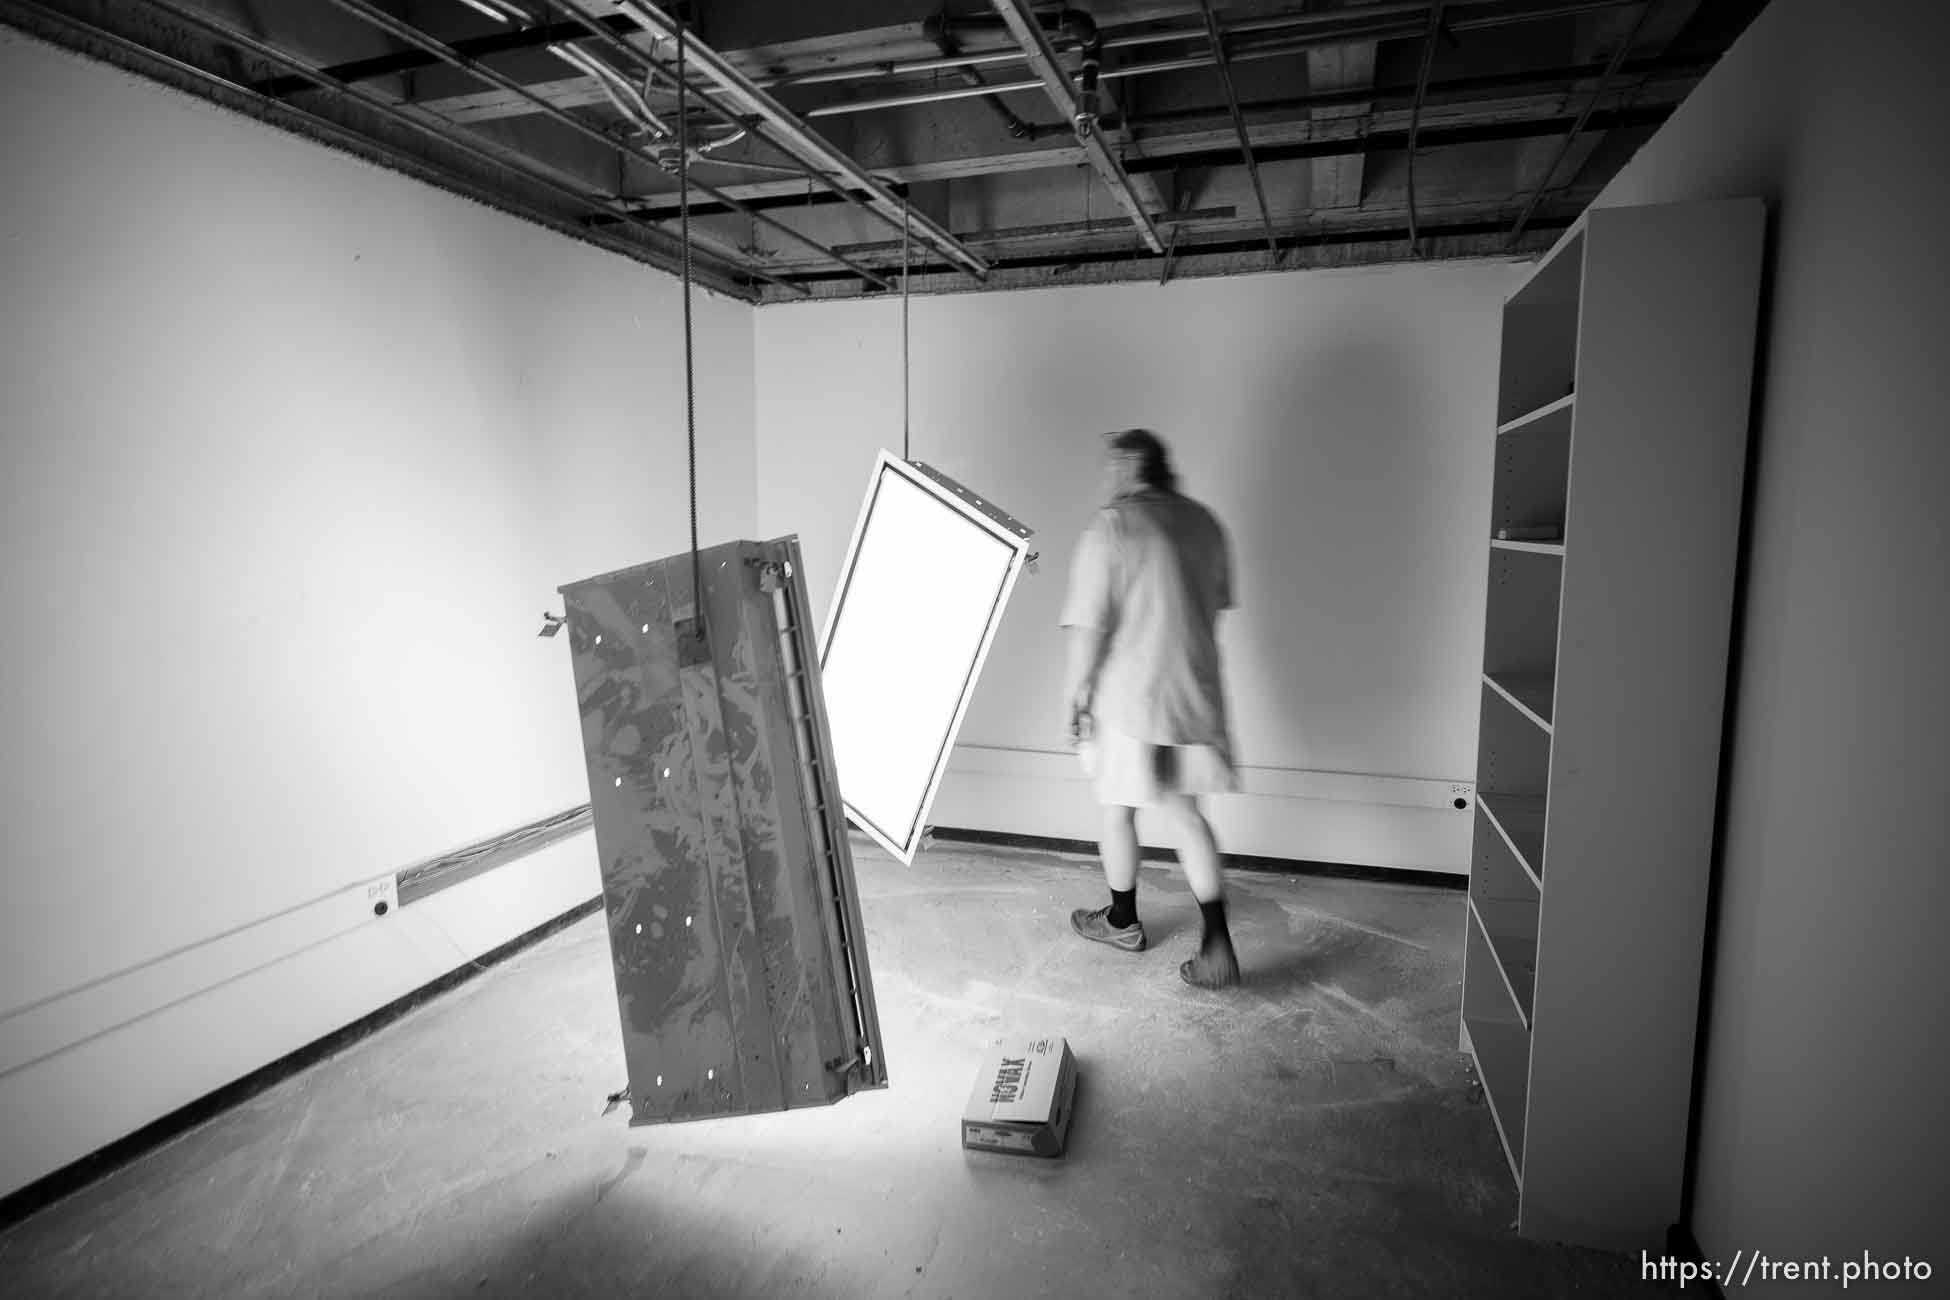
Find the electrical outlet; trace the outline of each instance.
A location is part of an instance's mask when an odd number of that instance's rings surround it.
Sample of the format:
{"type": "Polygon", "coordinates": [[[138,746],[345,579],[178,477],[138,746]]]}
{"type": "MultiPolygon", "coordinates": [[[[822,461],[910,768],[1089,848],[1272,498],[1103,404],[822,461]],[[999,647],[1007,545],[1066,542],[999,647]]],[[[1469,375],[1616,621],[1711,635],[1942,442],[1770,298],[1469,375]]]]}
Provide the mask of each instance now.
{"type": "Polygon", "coordinates": [[[398,909],[397,875],[389,874],[369,883],[366,887],[366,904],[375,916],[385,916],[398,909]]]}

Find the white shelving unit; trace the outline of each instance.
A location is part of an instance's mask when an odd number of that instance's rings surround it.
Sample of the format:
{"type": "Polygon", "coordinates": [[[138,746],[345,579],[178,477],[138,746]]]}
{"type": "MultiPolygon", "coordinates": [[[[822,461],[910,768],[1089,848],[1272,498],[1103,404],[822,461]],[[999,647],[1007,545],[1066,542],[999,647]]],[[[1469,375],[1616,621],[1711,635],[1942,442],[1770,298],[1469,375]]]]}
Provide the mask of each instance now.
{"type": "Polygon", "coordinates": [[[1520,1193],[1519,1233],[1613,1250],[1663,1252],[1667,1230],[1680,1218],[1733,590],[1765,228],[1764,205],[1751,199],[1587,211],[1508,299],[1503,312],[1473,855],[1468,897],[1461,1030],[1520,1193]]]}

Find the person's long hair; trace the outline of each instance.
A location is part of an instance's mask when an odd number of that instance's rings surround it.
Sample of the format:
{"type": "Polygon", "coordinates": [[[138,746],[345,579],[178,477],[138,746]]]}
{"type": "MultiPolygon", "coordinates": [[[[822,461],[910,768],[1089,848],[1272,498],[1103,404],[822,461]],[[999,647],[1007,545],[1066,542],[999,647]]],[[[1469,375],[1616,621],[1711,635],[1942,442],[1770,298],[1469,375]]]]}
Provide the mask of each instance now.
{"type": "Polygon", "coordinates": [[[1106,435],[1108,446],[1113,453],[1134,458],[1138,461],[1138,477],[1146,487],[1165,492],[1177,492],[1177,477],[1171,465],[1168,451],[1162,440],[1149,429],[1136,428],[1106,435]]]}

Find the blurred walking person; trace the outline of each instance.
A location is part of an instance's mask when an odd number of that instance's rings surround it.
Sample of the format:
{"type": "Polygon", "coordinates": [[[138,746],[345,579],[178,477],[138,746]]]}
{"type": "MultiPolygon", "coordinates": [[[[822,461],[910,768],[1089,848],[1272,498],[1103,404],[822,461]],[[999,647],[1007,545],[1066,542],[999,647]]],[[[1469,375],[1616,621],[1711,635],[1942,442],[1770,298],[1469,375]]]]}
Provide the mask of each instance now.
{"type": "Polygon", "coordinates": [[[1237,791],[1215,633],[1219,612],[1234,607],[1229,545],[1224,529],[1210,509],[1180,493],[1165,443],[1150,430],[1134,429],[1107,435],[1104,486],[1107,502],[1079,540],[1061,624],[1070,637],[1065,698],[1068,737],[1089,770],[1102,811],[1101,857],[1111,899],[1109,906],[1072,912],[1072,928],[1082,937],[1130,952],[1143,952],[1147,939],[1136,909],[1139,809],[1159,809],[1173,829],[1179,856],[1203,919],[1199,954],[1179,967],[1182,979],[1198,987],[1217,988],[1238,984],[1241,975],[1226,921],[1223,872],[1215,839],[1200,804],[1200,797],[1237,791]]]}

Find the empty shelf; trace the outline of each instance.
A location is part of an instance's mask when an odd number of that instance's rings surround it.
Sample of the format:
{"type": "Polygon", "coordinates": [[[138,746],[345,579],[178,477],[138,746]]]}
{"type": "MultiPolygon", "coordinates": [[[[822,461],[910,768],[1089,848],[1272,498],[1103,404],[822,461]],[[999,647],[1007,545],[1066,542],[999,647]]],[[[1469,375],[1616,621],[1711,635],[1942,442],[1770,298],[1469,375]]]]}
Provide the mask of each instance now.
{"type": "Polygon", "coordinates": [[[1552,727],[1551,719],[1554,694],[1554,681],[1550,676],[1538,674],[1506,674],[1493,676],[1485,673],[1485,681],[1515,707],[1548,733],[1552,727]]]}
{"type": "Polygon", "coordinates": [[[1546,814],[1546,800],[1540,797],[1478,791],[1478,802],[1517,859],[1541,890],[1546,814]]]}
{"type": "Polygon", "coordinates": [[[1529,1034],[1521,1026],[1467,1016],[1465,1022],[1472,1052],[1492,1116],[1513,1174],[1521,1190],[1530,1048],[1529,1034]]]}
{"type": "Polygon", "coordinates": [[[1498,435],[1517,432],[1550,421],[1555,417],[1562,417],[1559,421],[1568,432],[1570,415],[1574,405],[1574,394],[1567,394],[1499,426],[1498,435]]]}

